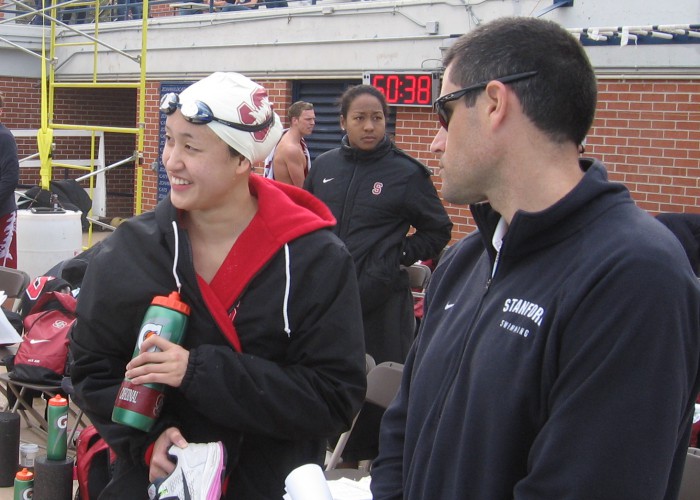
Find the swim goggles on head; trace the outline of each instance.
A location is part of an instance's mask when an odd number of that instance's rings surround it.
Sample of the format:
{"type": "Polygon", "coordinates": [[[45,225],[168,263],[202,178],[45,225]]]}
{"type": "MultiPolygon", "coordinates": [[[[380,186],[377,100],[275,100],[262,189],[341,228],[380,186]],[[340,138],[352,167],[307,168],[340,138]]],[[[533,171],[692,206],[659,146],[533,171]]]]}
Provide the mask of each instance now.
{"type": "Polygon", "coordinates": [[[188,121],[195,124],[206,124],[212,121],[216,121],[237,130],[248,132],[255,132],[263,130],[272,125],[274,121],[274,112],[262,123],[254,125],[249,125],[227,121],[219,118],[215,117],[210,107],[204,102],[197,100],[183,104],[180,103],[179,94],[170,92],[164,95],[161,100],[160,107],[160,111],[165,114],[169,115],[179,108],[184,118],[188,121]]]}

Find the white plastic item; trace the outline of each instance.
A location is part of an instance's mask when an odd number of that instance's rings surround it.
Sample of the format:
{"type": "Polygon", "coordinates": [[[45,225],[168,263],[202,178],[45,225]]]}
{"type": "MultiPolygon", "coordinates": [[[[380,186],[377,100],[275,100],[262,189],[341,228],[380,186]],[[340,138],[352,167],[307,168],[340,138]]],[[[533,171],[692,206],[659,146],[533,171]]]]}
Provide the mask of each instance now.
{"type": "Polygon", "coordinates": [[[20,467],[33,468],[35,465],[35,460],[39,452],[39,448],[37,444],[31,443],[20,443],[20,467]]]}
{"type": "Polygon", "coordinates": [[[28,273],[31,279],[43,275],[59,262],[73,257],[82,251],[82,237],[81,212],[77,211],[53,212],[40,212],[34,213],[30,210],[17,210],[17,251],[18,257],[17,268],[28,273]]]}
{"type": "Polygon", "coordinates": [[[331,494],[322,469],[316,464],[309,463],[298,467],[289,473],[285,480],[285,486],[286,494],[282,497],[286,500],[334,500],[331,494]]]}

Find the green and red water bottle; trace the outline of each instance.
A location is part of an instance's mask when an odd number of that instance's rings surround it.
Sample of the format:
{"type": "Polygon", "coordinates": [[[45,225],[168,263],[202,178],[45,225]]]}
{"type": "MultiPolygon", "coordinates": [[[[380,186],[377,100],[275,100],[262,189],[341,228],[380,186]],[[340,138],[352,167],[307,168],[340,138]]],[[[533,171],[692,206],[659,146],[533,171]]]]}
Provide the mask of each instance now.
{"type": "MultiPolygon", "coordinates": [[[[134,384],[126,376],[119,389],[112,415],[112,421],[145,431],[149,431],[158,418],[162,409],[165,389],[165,385],[157,383],[134,384]]],[[[177,344],[182,344],[190,311],[190,307],[180,300],[179,292],[173,292],[166,296],[155,296],[144,317],[132,358],[140,355],[142,342],[153,335],[157,335],[177,344]]]]}
{"type": "Polygon", "coordinates": [[[66,460],[67,446],[68,401],[68,400],[59,394],[48,400],[48,406],[47,410],[48,416],[47,460],[66,460]]]}
{"type": "Polygon", "coordinates": [[[17,472],[14,481],[14,494],[13,496],[14,500],[31,500],[33,496],[34,473],[25,468],[21,469],[23,470],[17,472]]]}

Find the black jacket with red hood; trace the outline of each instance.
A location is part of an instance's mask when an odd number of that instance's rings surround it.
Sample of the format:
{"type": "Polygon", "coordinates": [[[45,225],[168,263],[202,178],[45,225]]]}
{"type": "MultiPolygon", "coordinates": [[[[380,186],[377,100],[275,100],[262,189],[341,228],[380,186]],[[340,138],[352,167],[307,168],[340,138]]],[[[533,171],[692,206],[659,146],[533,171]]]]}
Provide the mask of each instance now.
{"type": "Polygon", "coordinates": [[[78,403],[121,458],[146,467],[143,459],[146,449],[166,427],[177,426],[189,442],[224,441],[228,456],[229,489],[225,498],[282,498],[285,476],[298,465],[323,461],[326,438],[348,428],[365,395],[364,350],[358,288],[352,259],[342,242],[328,230],[335,222],[327,207],[303,190],[251,175],[249,187],[258,200],[259,211],[233,247],[232,253],[209,286],[195,275],[187,232],[176,226],[177,211],[166,197],[155,210],[125,222],[103,244],[88,266],[78,303],[78,320],[70,341],[74,361],[72,372],[78,403]],[[183,301],[192,308],[183,346],[190,352],[188,368],[180,388],[168,389],[161,418],[149,434],[110,422],[115,397],[134,348],[143,316],[154,295],[166,295],[177,288],[172,269],[178,240],[177,272],[183,301]],[[240,342],[240,350],[226,337],[235,329],[240,342]]]}

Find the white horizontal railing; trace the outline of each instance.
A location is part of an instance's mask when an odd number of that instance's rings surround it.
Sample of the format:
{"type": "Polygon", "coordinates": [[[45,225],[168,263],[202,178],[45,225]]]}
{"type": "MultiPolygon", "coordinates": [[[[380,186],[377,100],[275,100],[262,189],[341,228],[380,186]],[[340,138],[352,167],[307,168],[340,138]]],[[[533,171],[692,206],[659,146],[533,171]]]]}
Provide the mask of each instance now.
{"type": "MultiPolygon", "coordinates": [[[[72,158],[52,159],[53,163],[68,164],[83,167],[88,167],[92,166],[94,171],[99,172],[95,175],[96,179],[91,193],[89,189],[85,189],[92,198],[92,212],[94,216],[106,216],[106,195],[105,162],[104,132],[100,131],[78,130],[53,130],[53,137],[91,137],[94,135],[98,141],[97,150],[97,157],[93,159],[81,157],[72,158]]],[[[33,154],[19,159],[20,168],[41,167],[38,152],[33,154]]],[[[29,137],[30,138],[36,138],[39,131],[38,129],[12,129],[11,132],[15,138],[29,137]]]]}

